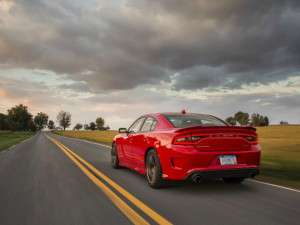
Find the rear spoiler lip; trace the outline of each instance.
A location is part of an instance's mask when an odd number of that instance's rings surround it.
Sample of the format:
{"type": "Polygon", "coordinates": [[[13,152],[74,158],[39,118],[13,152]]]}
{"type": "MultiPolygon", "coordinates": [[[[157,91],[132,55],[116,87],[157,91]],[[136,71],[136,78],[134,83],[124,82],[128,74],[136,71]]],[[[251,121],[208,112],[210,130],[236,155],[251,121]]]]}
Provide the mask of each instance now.
{"type": "Polygon", "coordinates": [[[186,131],[193,130],[198,128],[199,129],[214,129],[219,128],[223,129],[221,128],[230,129],[244,129],[249,130],[256,131],[256,128],[251,126],[191,126],[193,127],[180,128],[175,131],[175,133],[185,132],[186,131]]]}

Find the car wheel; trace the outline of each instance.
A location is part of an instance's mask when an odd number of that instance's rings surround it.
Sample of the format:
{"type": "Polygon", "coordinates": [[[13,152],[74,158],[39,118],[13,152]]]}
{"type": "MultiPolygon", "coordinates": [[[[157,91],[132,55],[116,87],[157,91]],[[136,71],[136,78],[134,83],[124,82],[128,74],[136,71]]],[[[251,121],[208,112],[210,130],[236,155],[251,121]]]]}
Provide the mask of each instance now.
{"type": "Polygon", "coordinates": [[[232,177],[230,178],[223,178],[223,181],[226,183],[234,184],[238,184],[243,182],[245,178],[241,177],[235,178],[236,177],[232,177]]]}
{"type": "Polygon", "coordinates": [[[149,151],[146,158],[146,177],[149,185],[153,188],[159,188],[163,186],[165,184],[163,179],[162,178],[162,172],[160,162],[157,154],[155,150],[153,149],[149,151]]]}
{"type": "Polygon", "coordinates": [[[115,144],[112,145],[111,154],[111,163],[112,167],[116,169],[120,167],[119,165],[119,161],[117,151],[117,145],[115,144]]]}

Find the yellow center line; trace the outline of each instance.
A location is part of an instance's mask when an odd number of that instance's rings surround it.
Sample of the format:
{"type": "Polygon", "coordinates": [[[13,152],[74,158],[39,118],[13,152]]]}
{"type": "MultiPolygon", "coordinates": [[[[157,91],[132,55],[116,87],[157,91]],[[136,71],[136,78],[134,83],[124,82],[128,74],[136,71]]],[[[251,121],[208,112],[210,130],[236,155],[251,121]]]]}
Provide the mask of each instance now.
{"type": "Polygon", "coordinates": [[[54,139],[47,136],[50,140],[54,143],[72,160],[82,171],[91,180],[96,184],[113,203],[133,224],[138,225],[151,225],[135,211],[118,196],[108,187],[103,183],[87,169],[66,149],[64,145],[54,139]]]}
{"type": "Polygon", "coordinates": [[[172,225],[172,223],[156,212],[134,196],[126,190],[111,179],[103,173],[101,172],[88,162],[72,151],[61,143],[59,144],[63,145],[66,150],[86,166],[98,176],[108,183],[111,186],[128,200],[141,210],[147,215],[151,218],[157,223],[161,225],[172,225]]]}

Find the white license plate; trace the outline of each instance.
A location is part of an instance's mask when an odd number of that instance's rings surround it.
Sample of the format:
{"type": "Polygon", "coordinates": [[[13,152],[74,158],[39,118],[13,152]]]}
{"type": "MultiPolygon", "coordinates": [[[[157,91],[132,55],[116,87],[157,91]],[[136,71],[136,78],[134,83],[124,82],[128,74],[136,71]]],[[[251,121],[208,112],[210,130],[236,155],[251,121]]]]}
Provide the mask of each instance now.
{"type": "Polygon", "coordinates": [[[221,166],[222,165],[235,165],[237,164],[237,160],[235,155],[222,155],[220,156],[219,157],[221,166]]]}

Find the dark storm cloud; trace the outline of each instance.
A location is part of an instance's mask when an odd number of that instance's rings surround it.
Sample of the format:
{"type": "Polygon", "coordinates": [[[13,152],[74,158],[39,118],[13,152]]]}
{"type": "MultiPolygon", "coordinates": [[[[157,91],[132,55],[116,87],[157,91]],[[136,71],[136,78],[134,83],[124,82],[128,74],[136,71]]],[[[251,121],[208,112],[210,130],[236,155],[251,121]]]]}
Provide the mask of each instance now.
{"type": "Polygon", "coordinates": [[[174,89],[196,89],[205,87],[226,86],[234,89],[244,83],[259,82],[270,82],[287,78],[292,72],[300,70],[300,24],[299,1],[278,0],[226,1],[208,1],[202,0],[182,1],[178,0],[146,1],[58,1],[17,1],[8,13],[0,19],[0,60],[2,65],[17,67],[44,69],[68,75],[74,80],[86,82],[92,92],[113,89],[130,89],[143,84],[157,84],[174,79],[174,89]]]}

